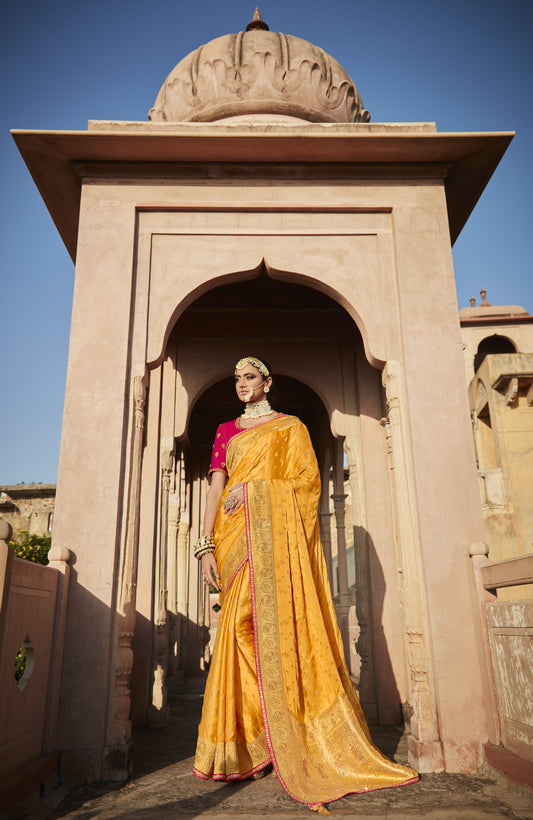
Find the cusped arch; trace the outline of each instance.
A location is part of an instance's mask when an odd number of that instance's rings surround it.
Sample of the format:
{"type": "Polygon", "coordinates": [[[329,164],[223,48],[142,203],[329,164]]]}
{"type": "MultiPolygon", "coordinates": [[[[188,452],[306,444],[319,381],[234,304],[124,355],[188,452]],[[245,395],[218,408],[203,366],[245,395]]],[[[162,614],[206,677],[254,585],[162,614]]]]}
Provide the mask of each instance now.
{"type": "MultiPolygon", "coordinates": [[[[319,271],[303,272],[276,267],[263,258],[256,266],[236,271],[229,271],[201,282],[182,298],[174,307],[169,307],[165,317],[160,315],[158,331],[148,339],[147,356],[148,368],[153,369],[161,364],[171,333],[182,315],[190,307],[201,297],[213,290],[224,285],[254,280],[265,276],[275,281],[290,284],[299,284],[318,292],[331,299],[348,314],[360,332],[366,357],[369,363],[378,370],[385,366],[384,342],[379,331],[380,323],[375,321],[371,308],[371,304],[355,305],[348,293],[324,280],[319,271]]],[[[352,287],[351,292],[357,290],[352,287]]]]}
{"type": "MultiPolygon", "coordinates": [[[[245,355],[253,355],[270,361],[278,378],[297,380],[305,384],[316,394],[327,409],[332,434],[337,438],[345,437],[349,418],[354,415],[356,404],[350,379],[346,380],[347,368],[355,368],[355,357],[361,362],[365,356],[361,333],[350,315],[337,301],[314,287],[267,275],[265,264],[262,274],[252,282],[230,281],[225,285],[206,292],[180,314],[164,353],[175,362],[175,397],[176,401],[175,434],[176,438],[186,438],[191,413],[202,394],[213,385],[226,379],[230,388],[233,377],[233,364],[245,355]]],[[[238,411],[233,395],[230,389],[227,412],[228,418],[238,411]]]]}

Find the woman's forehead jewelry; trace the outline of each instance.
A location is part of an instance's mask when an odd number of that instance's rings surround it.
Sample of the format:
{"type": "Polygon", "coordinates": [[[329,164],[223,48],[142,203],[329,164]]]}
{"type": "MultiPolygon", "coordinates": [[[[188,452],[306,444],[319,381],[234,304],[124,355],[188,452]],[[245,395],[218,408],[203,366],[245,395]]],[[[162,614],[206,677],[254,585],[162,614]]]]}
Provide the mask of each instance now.
{"type": "Polygon", "coordinates": [[[248,364],[250,364],[256,368],[265,378],[269,376],[269,371],[265,364],[258,359],[253,357],[245,357],[240,359],[235,366],[235,369],[238,370],[242,369],[248,364]]]}

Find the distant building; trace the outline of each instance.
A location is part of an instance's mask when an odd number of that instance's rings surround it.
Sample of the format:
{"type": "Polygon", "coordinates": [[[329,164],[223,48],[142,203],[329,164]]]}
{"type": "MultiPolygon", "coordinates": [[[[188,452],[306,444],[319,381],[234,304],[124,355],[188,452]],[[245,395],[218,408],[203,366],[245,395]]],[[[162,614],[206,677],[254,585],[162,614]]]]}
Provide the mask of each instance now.
{"type": "Polygon", "coordinates": [[[22,530],[37,535],[51,535],[53,523],[56,489],[56,484],[19,484],[17,485],[0,485],[0,517],[10,524],[13,529],[13,537],[17,537],[22,530]]]}
{"type": "MultiPolygon", "coordinates": [[[[472,297],[470,308],[463,308],[459,314],[469,392],[469,396],[486,538],[489,549],[488,557],[495,562],[533,552],[533,385],[533,317],[522,306],[492,306],[486,299],[486,292],[481,290],[482,302],[477,308],[472,297]]],[[[531,586],[523,586],[519,591],[500,590],[498,597],[504,599],[531,597],[531,586]]]]}

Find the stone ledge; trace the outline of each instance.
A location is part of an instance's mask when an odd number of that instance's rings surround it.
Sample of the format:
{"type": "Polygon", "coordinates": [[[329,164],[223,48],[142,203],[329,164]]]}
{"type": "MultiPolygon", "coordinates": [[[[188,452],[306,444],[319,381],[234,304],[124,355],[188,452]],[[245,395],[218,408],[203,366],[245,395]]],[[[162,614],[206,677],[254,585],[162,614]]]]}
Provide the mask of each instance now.
{"type": "Polygon", "coordinates": [[[503,747],[498,747],[486,742],[484,746],[485,765],[495,772],[503,775],[510,781],[515,784],[528,790],[533,791],[533,761],[523,758],[503,747]]]}
{"type": "Polygon", "coordinates": [[[136,121],[88,120],[88,131],[107,132],[165,133],[188,134],[200,134],[204,132],[210,135],[222,134],[235,131],[290,133],[292,131],[311,134],[324,133],[345,135],[350,134],[417,133],[437,133],[436,122],[400,123],[310,123],[302,120],[289,122],[277,117],[254,115],[254,119],[241,117],[233,121],[227,119],[219,122],[158,122],[136,121]]]}

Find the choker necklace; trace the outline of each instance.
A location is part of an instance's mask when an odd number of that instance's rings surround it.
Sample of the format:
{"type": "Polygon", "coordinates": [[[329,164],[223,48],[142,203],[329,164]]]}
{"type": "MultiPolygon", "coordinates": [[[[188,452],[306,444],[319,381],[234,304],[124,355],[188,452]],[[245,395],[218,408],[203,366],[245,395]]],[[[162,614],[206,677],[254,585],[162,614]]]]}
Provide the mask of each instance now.
{"type": "Polygon", "coordinates": [[[273,411],[269,402],[266,400],[259,401],[252,403],[247,401],[244,413],[240,416],[243,418],[256,418],[271,414],[273,411]]]}

